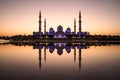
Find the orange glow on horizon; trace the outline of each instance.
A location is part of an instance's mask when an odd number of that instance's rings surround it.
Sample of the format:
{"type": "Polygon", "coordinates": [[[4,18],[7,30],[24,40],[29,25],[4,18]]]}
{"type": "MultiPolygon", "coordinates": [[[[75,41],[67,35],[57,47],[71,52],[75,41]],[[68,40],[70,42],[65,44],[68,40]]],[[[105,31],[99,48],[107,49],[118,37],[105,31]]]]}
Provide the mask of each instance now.
{"type": "Polygon", "coordinates": [[[0,2],[0,6],[1,12],[0,17],[0,36],[6,35],[7,36],[11,36],[21,34],[32,35],[33,31],[38,31],[38,21],[39,11],[41,8],[42,16],[42,32],[44,29],[44,20],[46,17],[47,21],[47,30],[45,31],[49,31],[49,27],[53,27],[56,32],[56,30],[58,25],[62,25],[64,29],[64,32],[69,26],[73,32],[74,28],[74,18],[76,19],[77,27],[76,26],[76,31],[78,31],[78,14],[79,10],[81,10],[82,16],[82,31],[86,31],[91,33],[89,34],[97,34],[116,35],[120,35],[119,29],[120,27],[120,22],[119,24],[120,19],[119,14],[120,13],[119,6],[120,6],[118,3],[120,2],[110,0],[112,1],[107,0],[102,2],[103,1],[94,0],[88,1],[90,0],[70,0],[68,3],[68,0],[45,0],[44,1],[40,0],[39,1],[37,0],[32,1],[32,0],[29,1],[23,0],[23,2],[20,2],[17,0],[12,2],[6,1],[0,2]]]}

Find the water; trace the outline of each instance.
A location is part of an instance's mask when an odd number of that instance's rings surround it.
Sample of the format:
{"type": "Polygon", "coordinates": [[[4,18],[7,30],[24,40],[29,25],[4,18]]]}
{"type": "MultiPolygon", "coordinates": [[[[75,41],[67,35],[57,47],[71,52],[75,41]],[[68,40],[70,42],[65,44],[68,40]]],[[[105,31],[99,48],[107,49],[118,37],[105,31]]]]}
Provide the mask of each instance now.
{"type": "Polygon", "coordinates": [[[110,45],[96,44],[92,45],[83,43],[84,44],[69,45],[65,43],[65,44],[58,43],[54,43],[54,44],[47,45],[43,45],[39,44],[30,45],[12,44],[1,44],[0,47],[0,80],[119,80],[120,78],[120,45],[110,45]]]}

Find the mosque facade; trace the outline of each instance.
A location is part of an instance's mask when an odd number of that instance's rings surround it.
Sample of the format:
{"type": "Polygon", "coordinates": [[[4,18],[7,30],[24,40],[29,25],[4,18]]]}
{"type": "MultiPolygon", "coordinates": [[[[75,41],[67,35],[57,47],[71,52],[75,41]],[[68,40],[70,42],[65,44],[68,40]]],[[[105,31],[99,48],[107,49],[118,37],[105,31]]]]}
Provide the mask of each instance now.
{"type": "Polygon", "coordinates": [[[68,27],[65,31],[64,33],[63,28],[60,24],[57,28],[57,31],[55,31],[52,27],[48,29],[50,30],[47,32],[46,29],[46,18],[44,21],[44,32],[41,31],[41,26],[42,28],[41,23],[42,23],[41,18],[41,10],[39,13],[39,31],[37,32],[33,32],[33,36],[36,38],[41,38],[45,36],[52,38],[70,38],[74,37],[83,38],[84,37],[85,38],[88,34],[88,32],[82,32],[81,29],[82,31],[81,26],[81,21],[82,23],[81,18],[81,13],[79,10],[79,22],[78,20],[79,24],[79,30],[80,31],[76,32],[76,19],[74,19],[74,30],[72,33],[71,28],[68,27]]]}

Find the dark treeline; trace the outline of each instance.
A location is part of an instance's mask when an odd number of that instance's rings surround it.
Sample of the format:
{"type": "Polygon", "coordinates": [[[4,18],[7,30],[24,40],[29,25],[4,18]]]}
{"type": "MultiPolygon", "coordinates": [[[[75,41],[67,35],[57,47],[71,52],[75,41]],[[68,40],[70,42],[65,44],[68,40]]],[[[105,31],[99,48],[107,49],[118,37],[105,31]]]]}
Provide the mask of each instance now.
{"type": "Polygon", "coordinates": [[[0,36],[0,39],[9,40],[30,40],[35,38],[31,35],[16,35],[14,36],[9,37],[11,36],[0,36]]]}
{"type": "Polygon", "coordinates": [[[90,35],[86,37],[87,39],[94,40],[115,40],[119,41],[120,40],[120,36],[118,35],[90,35]]]}
{"type": "MultiPolygon", "coordinates": [[[[116,41],[120,41],[120,36],[118,35],[88,35],[88,36],[80,38],[78,37],[73,36],[69,38],[65,39],[68,40],[66,39],[71,40],[77,40],[81,39],[88,40],[93,40],[104,41],[102,40],[108,41],[106,40],[111,41],[112,40],[116,41]]],[[[12,37],[6,36],[0,36],[0,39],[9,40],[15,40],[13,41],[22,40],[37,40],[35,39],[47,40],[52,39],[48,36],[47,38],[44,36],[40,38],[37,38],[32,35],[17,35],[13,36],[10,36],[12,37]]]]}

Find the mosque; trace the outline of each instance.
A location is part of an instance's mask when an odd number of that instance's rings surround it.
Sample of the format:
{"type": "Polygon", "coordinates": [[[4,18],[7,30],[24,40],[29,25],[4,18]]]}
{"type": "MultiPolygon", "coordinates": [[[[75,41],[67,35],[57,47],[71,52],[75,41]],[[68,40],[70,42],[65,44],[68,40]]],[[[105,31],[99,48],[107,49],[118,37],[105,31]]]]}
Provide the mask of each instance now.
{"type": "Polygon", "coordinates": [[[41,27],[42,27],[41,24],[42,23],[41,16],[41,10],[39,13],[39,32],[33,32],[33,36],[36,38],[43,38],[45,36],[49,38],[49,37],[52,38],[72,38],[73,36],[79,38],[85,38],[88,34],[88,32],[82,32],[81,29],[81,21],[82,23],[81,18],[81,13],[79,10],[79,22],[78,20],[79,24],[79,30],[80,31],[76,32],[76,19],[74,19],[74,30],[72,33],[71,28],[68,27],[64,33],[63,28],[60,24],[57,28],[57,31],[56,31],[51,27],[47,33],[46,30],[46,18],[44,21],[44,33],[42,32],[41,27]]]}

